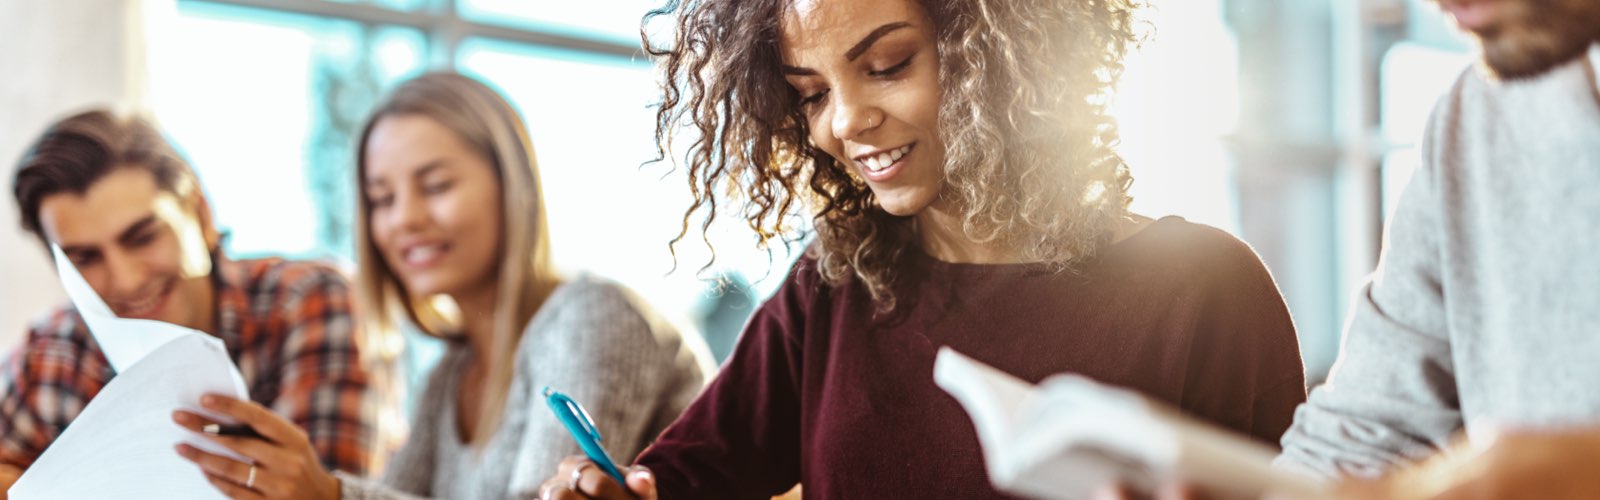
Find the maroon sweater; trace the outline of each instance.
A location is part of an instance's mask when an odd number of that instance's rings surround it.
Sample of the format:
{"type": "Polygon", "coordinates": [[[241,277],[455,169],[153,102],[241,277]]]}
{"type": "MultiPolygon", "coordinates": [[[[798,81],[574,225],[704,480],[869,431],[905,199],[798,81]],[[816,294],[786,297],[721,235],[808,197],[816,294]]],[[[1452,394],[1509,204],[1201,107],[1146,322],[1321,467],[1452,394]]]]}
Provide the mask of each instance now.
{"type": "Polygon", "coordinates": [[[944,345],[1035,383],[1054,373],[1074,372],[1148,394],[1218,424],[1272,443],[1290,425],[1295,407],[1306,398],[1302,367],[1291,317],[1270,275],[1250,248],[1222,231],[1169,216],[1109,248],[1075,272],[1053,273],[1028,265],[980,265],[943,263],[916,251],[901,268],[900,314],[874,318],[872,301],[858,281],[830,287],[822,283],[814,259],[801,259],[777,293],[754,314],[731,357],[711,385],[637,461],[656,473],[661,499],[767,498],[802,482],[807,498],[1003,498],[988,481],[974,427],[958,403],[931,381],[936,350],[944,345]]]}

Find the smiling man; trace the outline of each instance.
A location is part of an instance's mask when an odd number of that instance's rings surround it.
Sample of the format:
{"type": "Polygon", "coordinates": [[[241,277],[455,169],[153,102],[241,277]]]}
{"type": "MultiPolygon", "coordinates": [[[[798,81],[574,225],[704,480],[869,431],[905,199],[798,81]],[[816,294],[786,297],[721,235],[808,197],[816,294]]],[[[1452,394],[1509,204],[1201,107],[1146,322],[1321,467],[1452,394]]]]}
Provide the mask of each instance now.
{"type": "MultiPolygon", "coordinates": [[[[327,467],[361,474],[368,466],[381,399],[359,352],[347,280],[327,266],[277,259],[229,260],[220,253],[220,235],[192,169],[152,125],[142,119],[91,110],[54,123],[22,156],[12,184],[24,227],[47,245],[55,243],[117,316],[162,321],[206,332],[221,339],[239,367],[253,401],[289,418],[305,431],[327,467]]],[[[0,491],[31,464],[116,374],[76,311],[65,305],[34,322],[23,345],[0,365],[0,491]]]]}

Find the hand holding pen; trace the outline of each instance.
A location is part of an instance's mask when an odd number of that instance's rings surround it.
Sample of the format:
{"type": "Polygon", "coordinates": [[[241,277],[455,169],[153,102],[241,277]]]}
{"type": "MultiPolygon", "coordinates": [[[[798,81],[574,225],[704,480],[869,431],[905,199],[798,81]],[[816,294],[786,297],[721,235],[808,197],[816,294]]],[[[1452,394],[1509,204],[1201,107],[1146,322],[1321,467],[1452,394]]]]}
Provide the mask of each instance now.
{"type": "Polygon", "coordinates": [[[339,480],[324,470],[306,434],[299,427],[257,403],[216,395],[207,395],[200,400],[204,409],[240,424],[225,424],[195,412],[180,410],[173,413],[175,423],[247,459],[242,461],[185,444],[178,445],[176,453],[199,466],[212,485],[228,497],[236,499],[339,499],[339,480]]]}
{"type": "Polygon", "coordinates": [[[657,500],[655,479],[649,470],[641,466],[633,466],[625,468],[626,488],[619,484],[608,474],[600,470],[596,464],[583,456],[570,456],[562,461],[556,473],[540,487],[541,500],[604,499],[627,500],[635,499],[646,500],[657,500]]]}
{"type": "Polygon", "coordinates": [[[608,499],[656,499],[655,479],[647,469],[637,466],[628,468],[626,473],[615,464],[601,446],[602,436],[585,410],[576,401],[547,387],[543,392],[553,413],[578,443],[587,456],[572,456],[562,461],[556,475],[547,480],[540,488],[540,498],[546,500],[595,498],[608,499]]]}

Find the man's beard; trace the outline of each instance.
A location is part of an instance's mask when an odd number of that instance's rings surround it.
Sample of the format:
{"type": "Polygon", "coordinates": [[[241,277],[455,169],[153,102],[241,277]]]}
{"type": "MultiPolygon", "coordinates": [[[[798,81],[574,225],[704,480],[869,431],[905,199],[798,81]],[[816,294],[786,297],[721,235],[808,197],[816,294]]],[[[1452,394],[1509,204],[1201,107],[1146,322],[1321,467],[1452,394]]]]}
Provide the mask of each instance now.
{"type": "Polygon", "coordinates": [[[1581,56],[1590,45],[1600,40],[1600,0],[1502,0],[1503,15],[1502,20],[1487,30],[1476,34],[1482,43],[1484,65],[1499,78],[1511,80],[1535,77],[1581,56]]]}

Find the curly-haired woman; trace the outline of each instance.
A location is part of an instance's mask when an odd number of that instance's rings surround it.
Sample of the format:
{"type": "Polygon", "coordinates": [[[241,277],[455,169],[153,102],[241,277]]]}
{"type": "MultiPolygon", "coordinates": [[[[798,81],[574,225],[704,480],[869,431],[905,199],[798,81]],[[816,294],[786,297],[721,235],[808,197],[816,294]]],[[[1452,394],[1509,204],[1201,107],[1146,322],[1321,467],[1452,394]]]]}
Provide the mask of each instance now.
{"type": "Polygon", "coordinates": [[[774,296],[753,317],[729,360],[712,384],[630,469],[625,490],[585,460],[571,457],[543,486],[547,498],[765,498],[802,484],[807,498],[977,498],[1001,496],[989,482],[973,426],[958,404],[934,385],[931,374],[936,350],[946,345],[1030,381],[1069,371],[1134,389],[1257,439],[1275,441],[1306,394],[1293,324],[1269,273],[1249,247],[1221,231],[1172,217],[1154,220],[1128,212],[1130,176],[1113,148],[1117,134],[1104,104],[1134,35],[1134,0],[681,0],[653,14],[674,14],[677,24],[671,47],[651,49],[664,62],[665,94],[656,132],[664,151],[682,126],[696,138],[684,156],[700,211],[734,204],[764,244],[785,238],[789,215],[808,207],[817,238],[774,296]]]}

